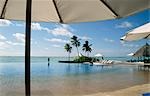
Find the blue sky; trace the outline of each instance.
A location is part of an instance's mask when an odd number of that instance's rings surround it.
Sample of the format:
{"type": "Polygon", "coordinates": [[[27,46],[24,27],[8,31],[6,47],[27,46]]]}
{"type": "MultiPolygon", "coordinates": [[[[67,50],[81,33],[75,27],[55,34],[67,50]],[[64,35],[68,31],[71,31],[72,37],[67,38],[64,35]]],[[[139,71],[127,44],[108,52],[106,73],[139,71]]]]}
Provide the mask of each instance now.
{"type": "MultiPolygon", "coordinates": [[[[64,44],[69,42],[71,36],[75,35],[79,37],[81,40],[81,44],[83,44],[85,40],[88,40],[92,45],[93,52],[90,55],[92,56],[98,53],[100,53],[106,56],[125,56],[130,53],[134,52],[143,45],[144,45],[146,41],[144,40],[137,41],[133,42],[121,42],[120,39],[126,32],[130,30],[146,23],[150,21],[149,18],[149,11],[147,10],[145,11],[144,11],[128,17],[115,20],[109,20],[94,22],[84,23],[68,24],[48,23],[32,23],[32,46],[31,48],[32,56],[67,56],[67,54],[64,49],[64,44]]],[[[25,29],[24,22],[20,21],[18,21],[0,20],[0,55],[3,56],[24,56],[24,37],[25,29]]],[[[77,49],[73,48],[71,55],[74,56],[76,55],[76,50],[77,49]]],[[[79,47],[80,51],[83,55],[85,53],[83,52],[82,51],[82,47],[79,47]]]]}

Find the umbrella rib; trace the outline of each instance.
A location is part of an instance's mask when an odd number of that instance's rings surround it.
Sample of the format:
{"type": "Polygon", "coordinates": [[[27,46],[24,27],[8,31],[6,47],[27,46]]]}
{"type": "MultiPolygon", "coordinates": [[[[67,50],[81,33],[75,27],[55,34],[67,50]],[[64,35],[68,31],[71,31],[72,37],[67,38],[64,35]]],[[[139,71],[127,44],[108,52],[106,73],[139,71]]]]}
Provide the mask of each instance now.
{"type": "Polygon", "coordinates": [[[60,20],[60,23],[64,23],[60,14],[56,3],[55,0],[52,0],[57,13],[60,20]]]}
{"type": "Polygon", "coordinates": [[[110,6],[103,0],[99,0],[112,12],[116,17],[120,17],[119,14],[116,13],[111,7],[112,6],[110,6]]]}
{"type": "Polygon", "coordinates": [[[3,7],[2,12],[0,18],[3,19],[5,18],[3,17],[5,12],[6,6],[8,2],[8,0],[6,0],[3,7]]]}
{"type": "Polygon", "coordinates": [[[150,34],[146,36],[145,39],[147,39],[150,35],[150,34]]]}

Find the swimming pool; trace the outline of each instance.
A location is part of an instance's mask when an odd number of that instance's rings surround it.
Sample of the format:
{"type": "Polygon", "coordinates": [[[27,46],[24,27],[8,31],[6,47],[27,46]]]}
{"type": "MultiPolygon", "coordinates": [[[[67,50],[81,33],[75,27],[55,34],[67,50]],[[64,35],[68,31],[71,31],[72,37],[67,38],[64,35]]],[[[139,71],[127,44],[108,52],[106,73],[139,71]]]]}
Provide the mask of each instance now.
{"type": "MultiPolygon", "coordinates": [[[[31,91],[33,96],[42,96],[40,95],[47,96],[80,96],[88,94],[92,94],[100,92],[111,91],[129,87],[136,85],[144,84],[150,82],[150,72],[146,71],[139,70],[134,66],[118,65],[102,67],[100,66],[91,66],[87,64],[76,64],[58,63],[59,60],[65,60],[68,58],[62,57],[51,57],[50,61],[50,65],[48,68],[48,64],[47,57],[34,57],[32,58],[31,69],[31,85],[32,91],[31,91]]],[[[0,60],[0,92],[1,96],[24,96],[24,58],[22,57],[1,57],[0,60]]]]}

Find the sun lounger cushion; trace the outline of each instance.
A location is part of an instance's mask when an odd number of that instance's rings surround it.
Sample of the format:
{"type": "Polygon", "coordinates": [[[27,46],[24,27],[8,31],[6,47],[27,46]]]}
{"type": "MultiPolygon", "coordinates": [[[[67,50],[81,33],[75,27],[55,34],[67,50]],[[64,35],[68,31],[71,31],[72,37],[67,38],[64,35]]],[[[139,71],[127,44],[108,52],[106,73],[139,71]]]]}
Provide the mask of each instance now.
{"type": "Polygon", "coordinates": [[[150,96],[150,93],[144,93],[143,96],[150,96]]]}

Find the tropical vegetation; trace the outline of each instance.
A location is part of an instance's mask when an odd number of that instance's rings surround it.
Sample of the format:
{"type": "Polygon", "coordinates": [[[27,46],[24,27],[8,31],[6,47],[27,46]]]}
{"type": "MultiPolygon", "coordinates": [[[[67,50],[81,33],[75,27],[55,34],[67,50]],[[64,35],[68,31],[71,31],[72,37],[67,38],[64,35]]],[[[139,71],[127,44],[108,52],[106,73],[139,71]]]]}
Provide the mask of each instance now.
{"type": "Polygon", "coordinates": [[[77,36],[73,36],[71,39],[71,41],[72,45],[76,47],[78,56],[79,58],[79,51],[78,47],[80,46],[80,38],[79,40],[77,36]]]}
{"type": "Polygon", "coordinates": [[[92,47],[91,49],[92,44],[89,44],[89,41],[85,41],[85,44],[83,44],[82,50],[85,51],[86,54],[87,52],[86,56],[89,56],[89,52],[90,54],[92,50],[92,47]]]}
{"type": "Polygon", "coordinates": [[[86,40],[84,44],[82,46],[82,51],[84,51],[86,55],[85,56],[81,54],[81,56],[79,56],[79,52],[80,54],[79,49],[79,48],[81,44],[80,40],[81,41],[81,39],[80,39],[76,36],[72,36],[71,39],[71,43],[70,41],[71,45],[68,43],[65,44],[64,48],[68,53],[68,57],[70,62],[70,55],[72,51],[72,46],[74,46],[76,48],[78,56],[77,57],[75,60],[72,61],[77,62],[92,62],[90,61],[95,60],[95,58],[89,57],[89,53],[93,52],[92,51],[92,47],[91,49],[92,44],[89,44],[89,41],[86,40]]]}
{"type": "Polygon", "coordinates": [[[66,43],[68,44],[65,44],[64,48],[68,53],[68,58],[70,62],[70,54],[72,50],[72,46],[71,48],[70,44],[66,43]]]}

